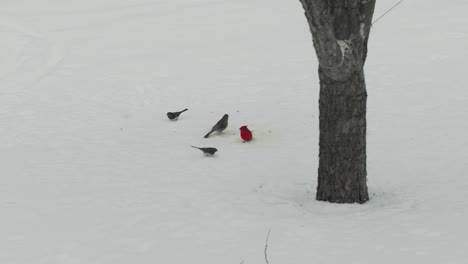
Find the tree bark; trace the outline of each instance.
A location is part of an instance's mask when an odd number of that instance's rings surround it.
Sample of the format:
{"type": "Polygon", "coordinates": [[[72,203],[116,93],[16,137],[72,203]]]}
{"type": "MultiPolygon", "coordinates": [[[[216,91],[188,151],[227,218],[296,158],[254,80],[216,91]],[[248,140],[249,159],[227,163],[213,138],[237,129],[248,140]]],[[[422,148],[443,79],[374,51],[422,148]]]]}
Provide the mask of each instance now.
{"type": "Polygon", "coordinates": [[[368,201],[366,159],[366,114],[367,94],[363,69],[367,54],[367,45],[372,18],[376,0],[300,0],[304,8],[305,12],[313,38],[314,46],[319,62],[320,95],[319,104],[320,118],[319,163],[317,192],[316,199],[326,201],[340,203],[363,203],[368,201]]]}
{"type": "Polygon", "coordinates": [[[319,70],[320,86],[319,112],[320,110],[319,125],[320,132],[319,147],[320,152],[319,157],[318,184],[316,198],[318,200],[340,203],[363,203],[369,200],[366,179],[367,174],[366,165],[366,109],[367,95],[363,73],[357,73],[344,81],[336,81],[319,70]]]}

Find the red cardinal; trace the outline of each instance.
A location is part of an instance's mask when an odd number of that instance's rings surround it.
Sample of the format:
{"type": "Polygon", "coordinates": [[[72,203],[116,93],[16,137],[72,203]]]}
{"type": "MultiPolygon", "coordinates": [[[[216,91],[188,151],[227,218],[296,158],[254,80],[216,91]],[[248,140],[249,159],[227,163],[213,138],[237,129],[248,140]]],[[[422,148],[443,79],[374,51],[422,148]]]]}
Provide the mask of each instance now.
{"type": "Polygon", "coordinates": [[[248,126],[243,126],[241,127],[240,128],[240,134],[241,138],[245,141],[243,142],[249,141],[253,140],[251,139],[253,138],[252,133],[247,127],[248,126]]]}

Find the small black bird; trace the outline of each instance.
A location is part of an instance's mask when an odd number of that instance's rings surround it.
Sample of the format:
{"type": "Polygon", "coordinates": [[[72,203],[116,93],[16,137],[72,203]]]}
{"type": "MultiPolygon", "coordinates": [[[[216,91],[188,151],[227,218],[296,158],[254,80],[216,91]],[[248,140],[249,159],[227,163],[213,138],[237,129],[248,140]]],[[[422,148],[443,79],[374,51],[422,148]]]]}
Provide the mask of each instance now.
{"type": "Polygon", "coordinates": [[[207,133],[204,137],[204,138],[208,138],[210,135],[212,133],[216,131],[217,132],[221,132],[225,130],[227,128],[228,124],[228,118],[229,118],[228,114],[225,114],[212,128],[210,132],[207,133]]]}
{"type": "Polygon", "coordinates": [[[171,120],[177,120],[181,113],[182,113],[188,110],[189,109],[184,109],[184,110],[177,112],[169,112],[167,113],[167,117],[171,120]]]}
{"type": "Polygon", "coordinates": [[[193,146],[191,147],[201,150],[204,154],[206,156],[213,156],[217,151],[217,149],[212,147],[201,148],[193,146]]]}

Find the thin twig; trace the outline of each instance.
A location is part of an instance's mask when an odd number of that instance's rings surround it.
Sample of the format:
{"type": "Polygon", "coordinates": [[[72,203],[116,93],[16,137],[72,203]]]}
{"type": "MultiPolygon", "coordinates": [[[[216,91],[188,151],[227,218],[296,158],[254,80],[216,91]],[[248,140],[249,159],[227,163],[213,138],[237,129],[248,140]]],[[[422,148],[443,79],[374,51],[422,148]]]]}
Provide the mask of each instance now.
{"type": "Polygon", "coordinates": [[[269,235],[270,237],[271,228],[268,232],[265,243],[264,253],[266,264],[269,264],[267,252],[268,245],[269,235]]]}
{"type": "MultiPolygon", "coordinates": [[[[370,28],[377,22],[395,8],[405,0],[401,0],[398,2],[380,16],[372,22],[368,26],[364,28],[364,32],[370,28]]],[[[342,57],[340,63],[334,66],[329,67],[321,65],[320,64],[321,67],[329,70],[333,70],[341,66],[344,62],[345,58],[345,54],[342,54],[342,57]]],[[[349,39],[346,41],[344,41],[348,43],[346,44],[351,44],[352,41],[359,36],[361,36],[359,34],[357,35],[351,34],[349,39]]]]}
{"type": "Polygon", "coordinates": [[[387,14],[395,8],[405,0],[401,0],[393,6],[384,13],[379,17],[371,23],[371,25],[375,24],[377,22],[387,14]]]}
{"type": "MultiPolygon", "coordinates": [[[[399,5],[405,0],[401,0],[398,2],[385,12],[376,19],[369,25],[363,30],[364,32],[370,28],[382,18],[399,5]]],[[[353,35],[353,33],[348,41],[350,42],[354,40],[359,34],[357,35],[353,35]]]]}

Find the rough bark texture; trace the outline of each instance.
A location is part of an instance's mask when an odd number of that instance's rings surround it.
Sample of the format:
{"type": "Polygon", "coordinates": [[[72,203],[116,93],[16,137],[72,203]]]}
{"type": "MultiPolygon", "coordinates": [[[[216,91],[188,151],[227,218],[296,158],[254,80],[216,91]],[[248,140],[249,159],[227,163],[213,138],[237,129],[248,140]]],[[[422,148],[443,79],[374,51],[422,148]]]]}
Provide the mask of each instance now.
{"type": "Polygon", "coordinates": [[[315,199],[326,201],[341,203],[367,202],[368,198],[366,175],[366,104],[367,94],[363,74],[355,74],[345,81],[336,81],[320,71],[320,94],[319,105],[320,115],[319,119],[320,133],[319,147],[320,151],[317,194],[315,199]]]}
{"type": "Polygon", "coordinates": [[[306,17],[313,37],[313,41],[319,62],[320,94],[319,104],[320,118],[320,147],[317,194],[315,199],[339,203],[363,203],[368,201],[366,159],[366,113],[367,95],[363,69],[367,54],[367,43],[375,4],[375,0],[300,0],[304,8],[306,17]]]}

